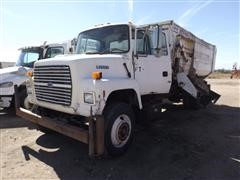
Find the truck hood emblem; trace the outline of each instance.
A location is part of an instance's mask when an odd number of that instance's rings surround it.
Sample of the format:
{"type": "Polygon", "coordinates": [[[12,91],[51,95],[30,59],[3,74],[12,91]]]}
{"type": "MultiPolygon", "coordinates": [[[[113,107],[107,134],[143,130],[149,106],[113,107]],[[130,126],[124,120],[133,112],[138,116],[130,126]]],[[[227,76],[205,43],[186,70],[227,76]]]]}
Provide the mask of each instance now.
{"type": "Polygon", "coordinates": [[[107,65],[96,65],[96,69],[109,69],[109,66],[107,65]]]}
{"type": "Polygon", "coordinates": [[[47,85],[49,87],[53,87],[53,83],[52,82],[48,82],[47,85]]]}

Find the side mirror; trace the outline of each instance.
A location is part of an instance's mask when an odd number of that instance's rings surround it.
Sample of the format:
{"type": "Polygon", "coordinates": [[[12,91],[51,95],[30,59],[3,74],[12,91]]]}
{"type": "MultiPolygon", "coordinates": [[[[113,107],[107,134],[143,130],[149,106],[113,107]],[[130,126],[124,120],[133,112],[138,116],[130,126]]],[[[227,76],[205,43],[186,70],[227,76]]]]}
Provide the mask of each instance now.
{"type": "Polygon", "coordinates": [[[76,46],[77,44],[77,39],[75,38],[71,40],[71,44],[72,46],[76,46]]]}
{"type": "Polygon", "coordinates": [[[152,48],[154,52],[152,53],[157,57],[159,57],[161,53],[161,49],[159,39],[160,39],[159,35],[160,37],[160,34],[162,31],[161,27],[158,25],[153,25],[155,26],[151,26],[150,29],[152,32],[151,34],[152,38],[151,36],[153,46],[152,48]]]}

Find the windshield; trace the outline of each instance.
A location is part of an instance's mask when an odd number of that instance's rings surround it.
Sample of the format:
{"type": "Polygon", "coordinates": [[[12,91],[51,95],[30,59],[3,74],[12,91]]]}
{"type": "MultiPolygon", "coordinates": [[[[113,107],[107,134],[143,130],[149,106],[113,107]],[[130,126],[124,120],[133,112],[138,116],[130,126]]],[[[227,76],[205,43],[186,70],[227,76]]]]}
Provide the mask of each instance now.
{"type": "Polygon", "coordinates": [[[17,67],[18,66],[33,67],[34,62],[38,60],[43,58],[42,55],[43,51],[42,48],[32,48],[30,49],[22,49],[18,59],[16,63],[17,67]]]}
{"type": "Polygon", "coordinates": [[[128,25],[114,25],[116,26],[111,26],[103,27],[86,31],[81,33],[80,34],[78,38],[77,47],[77,53],[80,54],[99,54],[120,53],[125,53],[129,51],[129,29],[128,25]]]}

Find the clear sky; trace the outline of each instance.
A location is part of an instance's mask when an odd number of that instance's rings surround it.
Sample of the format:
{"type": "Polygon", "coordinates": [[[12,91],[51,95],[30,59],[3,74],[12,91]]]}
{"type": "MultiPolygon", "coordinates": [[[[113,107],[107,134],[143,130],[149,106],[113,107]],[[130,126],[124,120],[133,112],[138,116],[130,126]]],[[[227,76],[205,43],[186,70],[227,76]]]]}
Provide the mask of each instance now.
{"type": "Polygon", "coordinates": [[[59,42],[77,37],[78,33],[87,28],[92,27],[97,24],[108,23],[126,22],[131,21],[137,24],[159,22],[167,20],[173,20],[206,41],[215,44],[217,47],[216,69],[220,68],[231,69],[234,62],[238,62],[238,66],[240,66],[239,46],[240,37],[239,26],[239,15],[240,4],[239,0],[211,0],[207,1],[199,0],[142,0],[67,0],[63,1],[51,0],[0,0],[0,61],[15,61],[17,49],[24,46],[39,45],[45,41],[49,42],[59,42]]]}

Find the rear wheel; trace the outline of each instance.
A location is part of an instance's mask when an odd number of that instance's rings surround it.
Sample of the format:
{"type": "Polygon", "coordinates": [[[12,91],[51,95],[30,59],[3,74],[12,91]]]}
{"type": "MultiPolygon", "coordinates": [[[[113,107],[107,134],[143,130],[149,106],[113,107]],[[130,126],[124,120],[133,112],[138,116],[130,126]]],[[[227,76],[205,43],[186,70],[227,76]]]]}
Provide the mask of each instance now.
{"type": "Polygon", "coordinates": [[[109,154],[113,156],[118,156],[124,153],[129,147],[133,139],[134,116],[134,114],[131,108],[128,104],[124,103],[115,103],[108,105],[107,109],[104,114],[105,118],[105,146],[108,153],[109,154]]]}

